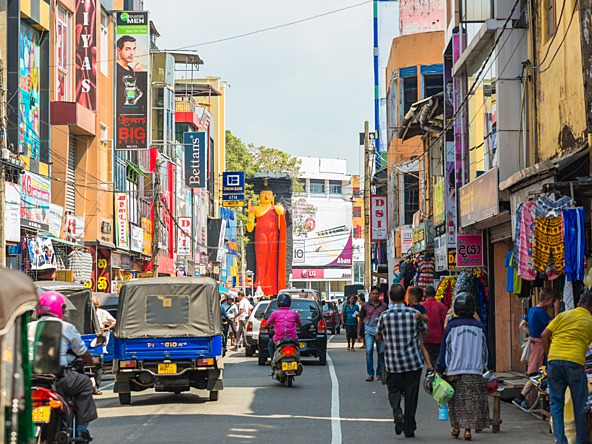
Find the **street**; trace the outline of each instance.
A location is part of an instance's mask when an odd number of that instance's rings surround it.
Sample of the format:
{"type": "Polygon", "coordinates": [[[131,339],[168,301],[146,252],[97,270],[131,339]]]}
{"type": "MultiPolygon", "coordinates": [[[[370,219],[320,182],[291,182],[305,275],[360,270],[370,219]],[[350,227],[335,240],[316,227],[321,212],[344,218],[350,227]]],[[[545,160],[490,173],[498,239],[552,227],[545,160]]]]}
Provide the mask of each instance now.
{"type": "MultiPolygon", "coordinates": [[[[333,337],[329,345],[329,359],[326,367],[319,366],[315,359],[305,359],[304,372],[289,389],[271,379],[268,367],[259,367],[255,358],[246,358],[243,351],[231,352],[226,357],[224,380],[225,387],[218,402],[208,402],[206,390],[177,395],[165,393],[156,393],[152,390],[132,394],[132,405],[120,406],[116,395],[112,392],[113,380],[108,376],[104,382],[103,395],[96,397],[100,418],[90,425],[95,444],[128,443],[244,443],[267,442],[308,443],[359,443],[368,441],[383,442],[404,441],[403,435],[396,438],[386,388],[379,381],[365,382],[364,349],[349,354],[345,349],[345,339],[342,333],[333,337]],[[330,376],[334,371],[337,376],[336,380],[330,376]]],[[[552,438],[547,434],[547,423],[539,421],[510,405],[502,403],[502,432],[497,434],[486,431],[473,437],[474,442],[530,444],[552,442],[552,438]]],[[[421,389],[417,418],[418,428],[414,442],[451,442],[449,422],[438,421],[437,404],[421,389]]]]}

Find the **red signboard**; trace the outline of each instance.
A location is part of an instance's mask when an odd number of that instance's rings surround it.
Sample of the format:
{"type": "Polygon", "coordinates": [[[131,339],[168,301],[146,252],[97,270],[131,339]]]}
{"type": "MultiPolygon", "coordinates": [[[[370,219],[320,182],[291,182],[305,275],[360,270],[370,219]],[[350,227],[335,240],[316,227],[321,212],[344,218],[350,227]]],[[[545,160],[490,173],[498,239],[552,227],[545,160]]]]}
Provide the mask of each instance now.
{"type": "Polygon", "coordinates": [[[97,77],[96,68],[97,64],[96,55],[97,54],[96,37],[96,0],[76,0],[75,15],[75,20],[76,74],[76,87],[75,92],[76,98],[76,102],[92,111],[96,111],[96,95],[97,77]]]}
{"type": "Polygon", "coordinates": [[[93,257],[94,267],[93,265],[92,282],[92,291],[110,293],[111,291],[111,252],[109,249],[90,247],[90,251],[93,257]]]}
{"type": "Polygon", "coordinates": [[[371,241],[387,240],[388,220],[388,215],[387,211],[388,207],[388,196],[384,194],[370,196],[370,208],[371,212],[370,216],[371,234],[371,241]]]}
{"type": "Polygon", "coordinates": [[[324,279],[324,269],[293,269],[292,276],[293,279],[324,279]]]}

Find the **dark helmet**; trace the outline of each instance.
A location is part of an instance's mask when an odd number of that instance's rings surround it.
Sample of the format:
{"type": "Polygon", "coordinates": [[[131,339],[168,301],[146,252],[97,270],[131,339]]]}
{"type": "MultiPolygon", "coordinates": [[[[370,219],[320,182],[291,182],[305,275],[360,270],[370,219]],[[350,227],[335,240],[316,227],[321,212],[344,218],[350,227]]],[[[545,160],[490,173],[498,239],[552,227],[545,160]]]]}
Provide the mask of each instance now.
{"type": "Polygon", "coordinates": [[[277,299],[278,307],[290,307],[291,303],[291,298],[289,294],[280,294],[277,299]]]}
{"type": "Polygon", "coordinates": [[[475,310],[475,300],[473,296],[467,292],[462,292],[458,294],[454,301],[454,312],[456,316],[473,317],[475,310]]]}

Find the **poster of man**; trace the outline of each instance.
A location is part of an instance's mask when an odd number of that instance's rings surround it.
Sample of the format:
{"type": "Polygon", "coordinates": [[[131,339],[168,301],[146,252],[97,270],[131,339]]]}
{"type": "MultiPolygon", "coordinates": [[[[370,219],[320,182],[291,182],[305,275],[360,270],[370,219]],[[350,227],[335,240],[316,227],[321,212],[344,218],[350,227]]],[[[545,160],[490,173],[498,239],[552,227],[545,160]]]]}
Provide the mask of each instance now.
{"type": "Polygon", "coordinates": [[[147,96],[146,92],[147,84],[147,73],[145,65],[136,59],[136,55],[138,51],[138,41],[134,36],[128,35],[123,35],[117,39],[116,45],[117,59],[117,89],[118,95],[117,99],[118,107],[118,112],[125,112],[134,109],[142,113],[146,113],[147,96]]]}

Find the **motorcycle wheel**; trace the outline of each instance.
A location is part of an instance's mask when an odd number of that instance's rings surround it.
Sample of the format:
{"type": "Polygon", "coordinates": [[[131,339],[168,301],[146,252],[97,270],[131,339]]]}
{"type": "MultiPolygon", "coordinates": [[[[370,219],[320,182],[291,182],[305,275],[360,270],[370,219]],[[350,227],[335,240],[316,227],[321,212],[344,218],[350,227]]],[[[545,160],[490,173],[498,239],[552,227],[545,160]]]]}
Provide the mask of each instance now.
{"type": "Polygon", "coordinates": [[[293,383],[293,378],[295,378],[291,375],[287,375],[285,379],[285,384],[288,388],[292,387],[293,383]]]}
{"type": "Polygon", "coordinates": [[[131,393],[118,393],[120,405],[129,405],[131,402],[131,393]]]}
{"type": "Polygon", "coordinates": [[[209,400],[212,401],[218,401],[219,397],[219,391],[210,391],[209,394],[209,400]]]}

